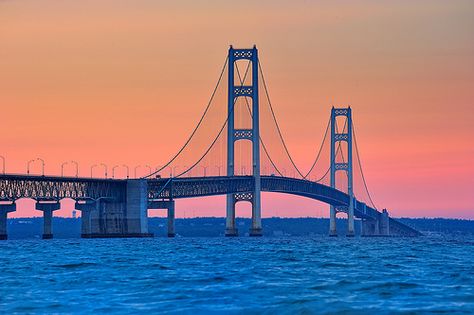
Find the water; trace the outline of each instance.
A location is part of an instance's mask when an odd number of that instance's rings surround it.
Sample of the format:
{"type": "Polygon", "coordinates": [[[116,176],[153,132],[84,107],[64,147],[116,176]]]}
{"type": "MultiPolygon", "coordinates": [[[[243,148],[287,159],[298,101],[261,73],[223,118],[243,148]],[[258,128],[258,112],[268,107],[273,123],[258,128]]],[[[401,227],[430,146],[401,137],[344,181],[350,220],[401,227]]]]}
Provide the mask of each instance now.
{"type": "Polygon", "coordinates": [[[248,313],[305,313],[376,313],[419,312],[474,313],[474,237],[434,236],[417,238],[337,238],[184,238],[65,240],[24,240],[0,242],[0,313],[112,313],[123,314],[149,312],[180,313],[248,313]]]}

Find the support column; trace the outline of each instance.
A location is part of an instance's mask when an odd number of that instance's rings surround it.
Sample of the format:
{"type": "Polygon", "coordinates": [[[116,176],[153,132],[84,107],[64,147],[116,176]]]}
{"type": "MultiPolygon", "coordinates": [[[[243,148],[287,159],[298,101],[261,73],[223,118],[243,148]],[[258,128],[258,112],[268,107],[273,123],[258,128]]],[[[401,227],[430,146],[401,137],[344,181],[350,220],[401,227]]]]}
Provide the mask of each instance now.
{"type": "Polygon", "coordinates": [[[238,236],[238,231],[235,224],[235,197],[233,194],[229,194],[226,198],[227,198],[226,219],[226,223],[225,236],[231,237],[238,236]]]}
{"type": "Polygon", "coordinates": [[[351,195],[348,211],[348,224],[346,237],[353,237],[355,236],[354,225],[354,199],[351,195]]]}
{"type": "Polygon", "coordinates": [[[91,218],[91,213],[97,209],[97,203],[96,201],[86,200],[88,201],[79,202],[81,201],[76,201],[75,205],[75,209],[79,211],[81,211],[81,237],[84,238],[89,238],[92,233],[91,218]]]}
{"type": "MultiPolygon", "coordinates": [[[[259,110],[259,99],[258,78],[259,74],[258,53],[256,46],[251,49],[235,49],[231,46],[229,49],[228,60],[228,105],[227,138],[227,176],[235,176],[235,157],[234,150],[235,142],[243,140],[252,142],[252,160],[253,166],[252,170],[253,184],[252,190],[248,191],[252,193],[252,221],[249,234],[251,236],[262,236],[261,211],[261,195],[260,162],[259,110]],[[248,97],[252,99],[252,129],[236,129],[234,122],[235,113],[234,108],[236,101],[240,97],[248,97]],[[252,63],[252,85],[244,85],[240,82],[236,85],[234,81],[234,74],[235,62],[242,59],[247,60],[252,63]]],[[[228,194],[226,201],[226,225],[225,236],[237,236],[237,230],[235,224],[235,212],[236,194],[228,194]]]]}
{"type": "Polygon", "coordinates": [[[390,235],[389,222],[389,215],[387,210],[385,209],[384,208],[380,216],[380,235],[384,236],[388,236],[390,235]]]}
{"type": "Polygon", "coordinates": [[[348,210],[348,224],[346,237],[355,237],[354,224],[354,206],[355,200],[353,190],[353,166],[352,159],[353,161],[352,144],[352,112],[350,107],[348,107],[347,112],[347,149],[348,153],[347,162],[348,191],[349,198],[350,198],[348,210]]]}
{"type": "Polygon", "coordinates": [[[152,237],[153,235],[149,233],[148,224],[148,187],[147,180],[143,179],[132,179],[127,181],[127,192],[126,211],[127,233],[129,236],[140,237],[152,237]]]}
{"type": "Polygon", "coordinates": [[[258,82],[259,65],[258,64],[258,52],[255,45],[252,50],[252,128],[252,155],[253,167],[254,187],[252,205],[252,225],[249,232],[249,236],[262,236],[261,211],[261,194],[260,159],[260,146],[259,123],[259,105],[258,82]]]}
{"type": "MultiPolygon", "coordinates": [[[[235,102],[234,89],[234,65],[235,61],[234,50],[232,46],[230,46],[228,54],[228,100],[227,145],[227,176],[234,176],[234,161],[235,157],[234,148],[235,139],[234,124],[234,106],[235,102]]],[[[235,199],[233,194],[227,194],[226,199],[226,223],[225,236],[237,236],[238,234],[235,224],[235,199]]]]}
{"type": "MultiPolygon", "coordinates": [[[[331,139],[330,154],[330,187],[335,188],[336,181],[335,174],[336,170],[335,165],[335,132],[336,134],[335,125],[335,115],[334,108],[332,108],[331,113],[330,135],[331,139]]],[[[330,205],[330,222],[329,237],[337,237],[336,216],[336,210],[334,205],[330,205]]]]}
{"type": "MultiPolygon", "coordinates": [[[[354,209],[355,203],[353,191],[353,181],[352,130],[352,119],[351,108],[336,108],[332,107],[331,112],[330,127],[330,186],[336,190],[336,171],[344,171],[347,175],[347,184],[348,204],[344,206],[344,212],[347,212],[348,216],[347,236],[351,237],[355,235],[354,224],[354,209]],[[341,158],[338,161],[336,155],[342,141],[347,143],[347,160],[343,159],[344,153],[341,158]],[[346,118],[346,124],[347,130],[338,130],[337,125],[337,116],[342,116],[346,118]]],[[[330,215],[330,227],[329,236],[337,236],[336,225],[336,210],[334,206],[331,206],[330,215]]]]}
{"type": "Polygon", "coordinates": [[[380,220],[375,220],[374,223],[373,235],[377,235],[376,236],[380,235],[380,220]]]}
{"type": "Polygon", "coordinates": [[[374,220],[366,219],[362,219],[361,222],[361,236],[365,237],[370,236],[374,236],[375,230],[375,225],[379,223],[374,220]]]}
{"type": "Polygon", "coordinates": [[[330,207],[330,223],[329,236],[332,237],[337,237],[336,220],[336,210],[334,206],[332,204],[330,207]]]}
{"type": "Polygon", "coordinates": [[[45,239],[52,239],[53,237],[52,224],[53,212],[60,209],[60,203],[57,201],[50,202],[46,201],[42,202],[38,201],[36,203],[36,210],[42,211],[43,213],[43,233],[42,238],[45,239]]]}
{"type": "Polygon", "coordinates": [[[13,202],[5,202],[7,203],[2,202],[1,204],[0,202],[0,240],[6,240],[8,239],[7,226],[7,221],[8,213],[16,210],[16,204],[13,202]]]}
{"type": "Polygon", "coordinates": [[[168,203],[167,214],[167,225],[168,231],[167,233],[168,237],[175,237],[175,202],[174,200],[170,200],[168,203]]]}

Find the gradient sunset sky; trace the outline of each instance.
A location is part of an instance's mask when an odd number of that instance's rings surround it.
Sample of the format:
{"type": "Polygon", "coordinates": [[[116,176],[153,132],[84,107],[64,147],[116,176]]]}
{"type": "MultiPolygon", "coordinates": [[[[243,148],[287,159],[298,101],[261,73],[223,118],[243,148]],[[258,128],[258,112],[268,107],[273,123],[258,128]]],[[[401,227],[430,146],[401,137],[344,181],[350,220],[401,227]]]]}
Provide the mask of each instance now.
{"type": "MultiPolygon", "coordinates": [[[[88,175],[90,165],[98,163],[135,165],[142,164],[160,165],[166,162],[184,142],[204,109],[230,44],[240,48],[257,44],[272,95],[272,99],[290,150],[304,170],[312,163],[314,145],[321,140],[332,105],[352,106],[366,178],[376,202],[389,210],[393,216],[474,218],[474,1],[209,1],[93,0],[0,0],[0,154],[6,157],[7,172],[25,173],[27,160],[41,156],[46,162],[46,173],[58,174],[62,161],[74,159],[80,163],[82,176],[88,175]]],[[[327,206],[300,198],[281,196],[271,199],[264,195],[262,206],[264,216],[328,216],[327,206]]],[[[178,215],[225,215],[224,199],[219,197],[198,201],[180,201],[177,208],[178,215]]],[[[33,209],[33,201],[24,201],[14,216],[41,215],[33,209]]],[[[65,201],[66,207],[56,215],[70,216],[72,201],[65,201]]],[[[242,208],[238,214],[249,217],[248,209],[242,208]]]]}

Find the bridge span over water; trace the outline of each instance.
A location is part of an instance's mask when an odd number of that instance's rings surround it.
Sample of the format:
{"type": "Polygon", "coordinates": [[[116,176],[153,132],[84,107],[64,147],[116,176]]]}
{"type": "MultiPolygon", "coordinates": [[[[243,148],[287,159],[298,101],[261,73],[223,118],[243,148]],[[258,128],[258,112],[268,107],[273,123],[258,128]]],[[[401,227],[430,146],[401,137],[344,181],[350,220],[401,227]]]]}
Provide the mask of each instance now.
{"type": "MultiPolygon", "coordinates": [[[[36,200],[36,209],[43,212],[44,220],[44,238],[52,238],[52,222],[53,212],[60,209],[60,199],[72,199],[76,201],[75,208],[82,212],[81,233],[83,237],[140,237],[149,236],[147,214],[149,209],[167,209],[168,225],[168,236],[174,236],[175,200],[179,199],[234,194],[238,195],[239,200],[251,201],[254,181],[252,176],[221,176],[145,179],[108,179],[44,176],[4,174],[0,176],[0,238],[7,239],[6,227],[7,213],[16,211],[16,200],[26,198],[36,200]]],[[[319,183],[294,178],[275,176],[261,176],[261,191],[296,195],[320,201],[338,208],[347,208],[350,203],[350,195],[319,183]]],[[[382,235],[417,236],[419,232],[389,217],[386,211],[381,212],[354,199],[354,216],[362,220],[362,234],[368,236],[382,235]]]]}
{"type": "Polygon", "coordinates": [[[352,118],[352,109],[348,107],[331,107],[331,114],[321,146],[309,171],[305,173],[298,168],[289,152],[272,106],[256,47],[248,49],[236,49],[231,46],[217,83],[206,108],[190,136],[178,152],[169,162],[153,171],[149,165],[149,173],[141,178],[129,179],[127,166],[127,179],[107,178],[107,165],[100,163],[105,169],[104,178],[92,178],[92,170],[96,165],[91,166],[91,178],[78,178],[78,163],[73,161],[76,165],[76,177],[44,176],[44,160],[42,160],[43,176],[6,174],[0,175],[0,238],[7,239],[6,223],[8,213],[16,210],[16,200],[23,198],[36,199],[36,209],[43,212],[44,222],[43,238],[52,238],[52,213],[60,208],[59,199],[70,198],[76,201],[75,208],[82,212],[82,236],[87,238],[94,237],[138,237],[149,236],[147,214],[148,209],[165,208],[168,212],[168,235],[174,237],[175,199],[226,195],[226,236],[237,236],[238,232],[235,224],[235,207],[237,202],[246,201],[252,204],[252,223],[249,235],[260,237],[263,233],[261,218],[261,191],[296,195],[324,202],[330,205],[330,219],[329,236],[336,236],[336,213],[347,214],[347,236],[354,236],[354,218],[362,219],[362,235],[404,235],[411,236],[420,235],[417,231],[391,218],[386,210],[379,211],[372,201],[362,169],[352,118]],[[213,136],[203,132],[203,139],[195,139],[200,131],[208,120],[215,124],[215,119],[208,119],[214,103],[225,104],[226,115],[213,136]],[[260,117],[261,102],[267,102],[274,133],[260,135],[260,117]],[[225,147],[225,162],[214,166],[219,176],[208,176],[206,160],[215,151],[222,153],[220,144],[225,147]],[[250,142],[250,163],[244,166],[242,150],[236,154],[236,144],[242,141],[250,142]],[[227,69],[226,101],[214,102],[214,98],[227,69]],[[175,173],[177,162],[188,150],[192,159],[183,171],[175,173]],[[354,190],[354,174],[360,174],[362,192],[367,198],[364,203],[354,190]],[[267,140],[276,139],[283,149],[280,154],[272,154],[267,140]],[[325,142],[329,147],[329,165],[324,165],[320,159],[325,142]],[[282,155],[293,170],[293,176],[277,161],[282,155]],[[238,65],[241,61],[247,65],[242,75],[238,65]],[[189,149],[193,143],[199,144],[197,153],[189,149]],[[191,175],[197,169],[203,169],[202,176],[191,175]],[[263,88],[266,98],[260,99],[259,92],[263,88]],[[261,155],[267,164],[262,167],[261,155]],[[338,124],[341,120],[345,121],[342,127],[338,124]],[[168,170],[170,178],[163,172],[168,170]],[[249,121],[243,123],[245,116],[249,121]]]}

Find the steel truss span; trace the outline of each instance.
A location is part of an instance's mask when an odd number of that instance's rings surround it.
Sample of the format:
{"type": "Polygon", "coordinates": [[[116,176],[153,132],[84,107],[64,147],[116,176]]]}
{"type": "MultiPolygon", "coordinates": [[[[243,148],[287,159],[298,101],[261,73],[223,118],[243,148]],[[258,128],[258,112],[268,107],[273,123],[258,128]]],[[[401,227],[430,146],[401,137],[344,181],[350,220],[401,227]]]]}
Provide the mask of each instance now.
{"type": "Polygon", "coordinates": [[[126,188],[126,180],[100,179],[96,179],[69,177],[37,176],[27,175],[14,175],[4,174],[0,176],[0,200],[7,201],[13,201],[23,198],[28,198],[36,200],[59,200],[69,198],[76,200],[80,200],[89,199],[96,200],[100,198],[112,198],[118,201],[124,200],[126,188]]]}

